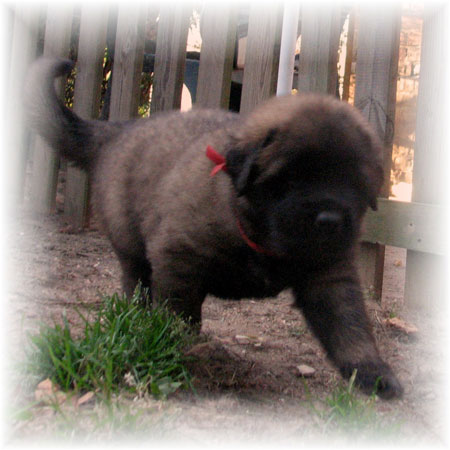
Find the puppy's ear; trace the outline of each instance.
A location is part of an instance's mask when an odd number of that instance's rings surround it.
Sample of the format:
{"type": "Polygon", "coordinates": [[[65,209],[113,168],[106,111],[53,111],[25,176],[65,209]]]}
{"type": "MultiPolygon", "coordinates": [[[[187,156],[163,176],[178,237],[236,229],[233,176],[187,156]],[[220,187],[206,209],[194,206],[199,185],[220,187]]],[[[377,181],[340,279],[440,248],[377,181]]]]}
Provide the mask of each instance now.
{"type": "MultiPolygon", "coordinates": [[[[240,149],[238,145],[227,152],[226,161],[227,171],[231,177],[235,188],[239,197],[247,194],[250,188],[261,175],[259,167],[256,163],[257,157],[264,149],[273,143],[277,134],[278,130],[274,128],[268,130],[265,134],[254,140],[254,142],[247,147],[240,149]]],[[[241,139],[237,138],[236,143],[241,139]]]]}
{"type": "Polygon", "coordinates": [[[239,197],[246,194],[257,177],[259,172],[256,163],[256,151],[233,149],[227,152],[226,161],[227,172],[230,176],[239,197]]]}

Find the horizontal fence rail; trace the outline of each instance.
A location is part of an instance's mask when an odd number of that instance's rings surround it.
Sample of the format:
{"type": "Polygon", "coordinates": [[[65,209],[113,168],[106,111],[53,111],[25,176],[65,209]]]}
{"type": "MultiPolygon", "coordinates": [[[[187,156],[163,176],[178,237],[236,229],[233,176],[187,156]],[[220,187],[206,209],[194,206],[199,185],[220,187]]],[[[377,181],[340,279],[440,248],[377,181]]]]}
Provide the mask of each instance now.
{"type": "Polygon", "coordinates": [[[368,211],[366,218],[365,231],[362,237],[364,241],[403,248],[420,252],[444,255],[448,254],[448,209],[438,205],[410,202],[402,202],[383,199],[378,199],[378,211],[368,211]]]}

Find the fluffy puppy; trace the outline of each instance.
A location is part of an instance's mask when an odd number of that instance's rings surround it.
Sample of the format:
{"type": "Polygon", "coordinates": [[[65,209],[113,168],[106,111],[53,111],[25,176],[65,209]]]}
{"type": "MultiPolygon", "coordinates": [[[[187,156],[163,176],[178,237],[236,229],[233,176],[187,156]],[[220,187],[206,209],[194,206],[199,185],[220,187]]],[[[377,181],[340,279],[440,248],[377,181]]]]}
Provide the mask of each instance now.
{"type": "Polygon", "coordinates": [[[94,207],[121,263],[124,291],[130,295],[139,281],[150,288],[153,296],[168,298],[173,309],[197,322],[201,320],[201,306],[207,294],[234,299],[268,297],[290,287],[299,307],[331,359],[346,379],[357,369],[356,382],[365,390],[377,389],[378,394],[387,398],[401,395],[403,389],[389,367],[379,356],[365,309],[354,260],[363,215],[368,207],[376,209],[376,197],[382,183],[381,145],[360,114],[348,104],[329,97],[314,95],[300,95],[271,99],[246,117],[222,111],[196,110],[186,113],[174,112],[121,123],[82,120],[59,102],[54,89],[54,78],[67,73],[72,68],[72,62],[42,58],[32,66],[26,90],[27,108],[31,127],[63,156],[89,172],[92,184],[94,207]]]}

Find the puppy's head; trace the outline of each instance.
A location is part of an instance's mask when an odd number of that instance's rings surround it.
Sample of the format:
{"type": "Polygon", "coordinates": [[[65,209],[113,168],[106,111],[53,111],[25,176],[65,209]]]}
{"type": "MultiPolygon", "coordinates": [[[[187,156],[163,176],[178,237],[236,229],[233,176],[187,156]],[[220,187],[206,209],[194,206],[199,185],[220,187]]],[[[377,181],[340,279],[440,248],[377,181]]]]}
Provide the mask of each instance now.
{"type": "Polygon", "coordinates": [[[314,95],[300,95],[272,99],[254,111],[234,134],[226,155],[227,169],[246,217],[257,236],[260,244],[281,256],[323,264],[340,255],[353,245],[358,234],[362,217],[368,207],[376,209],[376,198],[383,181],[383,172],[381,162],[381,144],[360,114],[351,106],[330,97],[314,95]]]}

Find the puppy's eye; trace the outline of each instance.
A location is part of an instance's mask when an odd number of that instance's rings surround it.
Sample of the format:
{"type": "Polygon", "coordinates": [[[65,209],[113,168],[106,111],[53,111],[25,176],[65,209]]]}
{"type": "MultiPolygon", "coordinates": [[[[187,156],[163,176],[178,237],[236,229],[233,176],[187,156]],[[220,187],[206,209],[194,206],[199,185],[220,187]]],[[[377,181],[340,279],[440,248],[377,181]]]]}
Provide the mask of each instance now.
{"type": "Polygon", "coordinates": [[[285,177],[278,175],[279,176],[274,176],[267,180],[260,185],[263,190],[265,195],[270,197],[279,199],[285,196],[287,192],[291,191],[291,190],[295,189],[295,183],[291,180],[285,177]]]}

